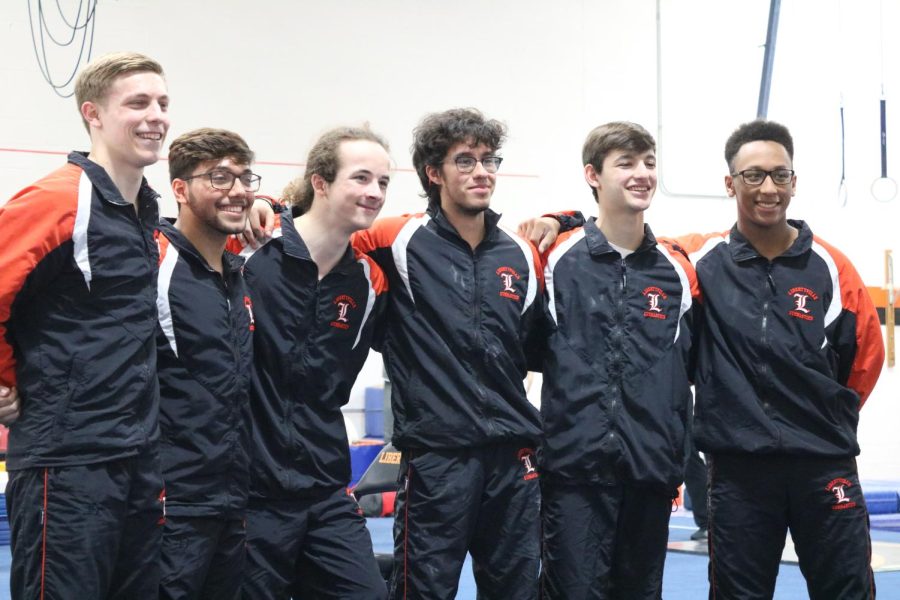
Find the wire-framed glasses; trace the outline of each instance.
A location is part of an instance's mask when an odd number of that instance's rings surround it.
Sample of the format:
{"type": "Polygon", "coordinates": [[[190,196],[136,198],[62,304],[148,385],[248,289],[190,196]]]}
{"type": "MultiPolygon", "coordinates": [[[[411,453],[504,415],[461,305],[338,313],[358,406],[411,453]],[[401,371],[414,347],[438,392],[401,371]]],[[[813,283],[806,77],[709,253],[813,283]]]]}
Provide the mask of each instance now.
{"type": "Polygon", "coordinates": [[[478,159],[472,156],[462,156],[458,156],[453,160],[460,173],[471,173],[474,169],[479,161],[487,173],[496,173],[498,170],[503,158],[498,156],[487,156],[481,159],[478,159]]]}
{"type": "Polygon", "coordinates": [[[246,191],[254,192],[259,190],[260,187],[261,177],[251,172],[247,172],[237,175],[227,170],[219,169],[215,169],[208,172],[195,175],[188,177],[182,179],[187,182],[195,178],[206,177],[213,188],[224,191],[229,191],[233,188],[235,180],[239,180],[246,191]]]}

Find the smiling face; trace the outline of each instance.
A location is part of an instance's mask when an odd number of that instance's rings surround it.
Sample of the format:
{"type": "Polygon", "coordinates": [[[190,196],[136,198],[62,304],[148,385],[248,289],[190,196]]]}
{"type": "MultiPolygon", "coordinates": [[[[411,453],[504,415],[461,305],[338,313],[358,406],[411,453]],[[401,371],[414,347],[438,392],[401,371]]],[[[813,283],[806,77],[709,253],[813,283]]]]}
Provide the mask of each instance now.
{"type": "Polygon", "coordinates": [[[179,221],[183,220],[188,227],[196,228],[201,227],[209,234],[216,236],[240,233],[244,230],[249,212],[254,200],[253,192],[244,187],[240,180],[240,176],[252,173],[249,165],[235,162],[231,157],[218,160],[211,160],[200,163],[192,172],[189,180],[175,179],[172,184],[173,192],[180,206],[179,221]],[[212,185],[208,173],[228,172],[235,177],[234,183],[230,190],[217,189],[212,185]]]}
{"type": "Polygon", "coordinates": [[[788,152],[782,144],[772,141],[753,141],[743,144],[732,159],[732,174],[725,177],[725,184],[728,195],[736,198],[738,213],[737,222],[739,230],[746,235],[750,233],[781,229],[787,227],[787,209],[796,191],[796,176],[792,177],[790,183],[785,185],[776,185],[770,176],[766,176],[760,185],[748,185],[738,173],[748,169],[757,169],[765,171],[780,169],[792,169],[792,162],[788,152]]]}
{"type": "Polygon", "coordinates": [[[608,153],[603,160],[601,173],[597,173],[592,163],[585,165],[585,180],[596,192],[598,202],[603,213],[607,215],[624,212],[639,213],[649,208],[657,185],[656,156],[653,150],[638,153],[627,150],[614,150],[608,153]]]}
{"type": "Polygon", "coordinates": [[[391,168],[389,155],[381,144],[368,140],[361,139],[342,141],[338,148],[338,168],[333,181],[329,183],[320,175],[312,175],[311,183],[315,193],[312,210],[323,217],[330,225],[347,234],[370,227],[383,206],[390,177],[391,168]]]}
{"type": "Polygon", "coordinates": [[[443,162],[439,167],[427,166],[426,173],[433,184],[440,186],[441,211],[450,215],[473,216],[479,215],[489,207],[496,181],[496,173],[489,173],[481,162],[484,158],[496,155],[496,150],[484,144],[473,145],[468,142],[459,142],[450,147],[443,162]],[[459,157],[470,157],[478,160],[473,170],[467,174],[460,171],[455,162],[459,157]]]}
{"type": "Polygon", "coordinates": [[[139,171],[157,161],[170,125],[168,112],[169,100],[164,79],[157,73],[141,71],[124,75],[114,80],[103,100],[83,102],[81,109],[84,119],[88,123],[92,141],[91,156],[116,171],[139,171]]]}

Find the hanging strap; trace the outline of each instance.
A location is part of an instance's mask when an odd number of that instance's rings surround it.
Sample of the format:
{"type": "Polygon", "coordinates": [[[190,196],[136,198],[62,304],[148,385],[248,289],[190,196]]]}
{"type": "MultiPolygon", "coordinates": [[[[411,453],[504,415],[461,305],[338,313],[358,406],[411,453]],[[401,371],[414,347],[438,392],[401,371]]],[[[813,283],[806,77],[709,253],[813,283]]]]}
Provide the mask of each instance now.
{"type": "Polygon", "coordinates": [[[896,197],[898,189],[896,182],[887,175],[886,108],[886,99],[884,91],[884,33],[883,10],[883,0],[879,4],[881,25],[880,34],[881,78],[880,121],[880,145],[881,167],[881,177],[873,181],[871,188],[871,193],[876,200],[883,202],[891,201],[896,197]]]}
{"type": "Polygon", "coordinates": [[[886,98],[882,95],[880,102],[880,127],[881,161],[881,178],[887,178],[887,170],[886,119],[886,98]]]}
{"type": "Polygon", "coordinates": [[[848,194],[846,179],[845,156],[845,124],[843,98],[841,95],[840,115],[841,133],[841,174],[839,188],[839,196],[840,206],[843,207],[847,206],[848,194]]]}
{"type": "Polygon", "coordinates": [[[882,96],[880,100],[880,144],[881,166],[881,177],[873,181],[871,188],[871,193],[876,200],[883,202],[887,202],[892,200],[896,197],[898,189],[896,181],[889,177],[887,173],[886,112],[886,100],[882,91],[882,96]]]}

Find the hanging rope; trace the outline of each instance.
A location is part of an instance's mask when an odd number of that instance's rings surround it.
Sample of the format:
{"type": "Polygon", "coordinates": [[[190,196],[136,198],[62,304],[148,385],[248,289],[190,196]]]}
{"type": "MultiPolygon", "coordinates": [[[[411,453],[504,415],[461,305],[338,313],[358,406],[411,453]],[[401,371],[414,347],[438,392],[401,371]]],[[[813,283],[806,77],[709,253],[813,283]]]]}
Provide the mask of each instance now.
{"type": "Polygon", "coordinates": [[[74,90],[63,92],[72,82],[81,65],[90,61],[94,32],[97,0],[79,0],[78,6],[74,21],[70,23],[63,11],[58,0],[53,0],[60,18],[68,32],[68,39],[61,35],[59,40],[52,34],[48,25],[44,5],[46,0],[36,0],[36,17],[33,13],[32,5],[35,4],[35,0],[28,0],[28,11],[33,49],[41,74],[57,95],[64,98],[72,97],[74,90]],[[47,55],[47,46],[51,44],[59,48],[65,48],[74,45],[79,34],[81,39],[78,54],[70,73],[61,81],[52,75],[47,55]]]}

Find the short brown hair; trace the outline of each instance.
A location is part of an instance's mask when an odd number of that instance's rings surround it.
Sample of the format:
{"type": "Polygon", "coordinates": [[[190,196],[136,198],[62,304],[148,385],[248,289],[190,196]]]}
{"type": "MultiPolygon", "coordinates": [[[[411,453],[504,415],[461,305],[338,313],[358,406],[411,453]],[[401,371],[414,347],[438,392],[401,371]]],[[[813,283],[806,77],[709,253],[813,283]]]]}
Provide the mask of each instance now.
{"type": "MultiPolygon", "coordinates": [[[[588,135],[584,143],[582,153],[582,164],[586,166],[590,163],[599,175],[602,171],[602,165],[607,155],[616,150],[623,150],[636,153],[656,150],[656,144],[652,135],[642,126],[631,122],[618,121],[607,123],[594,128],[588,135]]],[[[591,187],[594,198],[598,199],[597,190],[591,187]]]]}
{"type": "MultiPolygon", "coordinates": [[[[79,74],[75,83],[75,96],[79,112],[84,102],[102,103],[106,98],[110,88],[116,79],[125,75],[142,72],[152,72],[164,77],[162,66],[156,61],[142,54],[130,52],[120,52],[104,55],[90,62],[79,74]]],[[[89,125],[82,117],[85,128],[90,131],[89,125]]]]}
{"type": "Polygon", "coordinates": [[[371,130],[367,124],[360,127],[338,127],[328,131],[318,138],[308,155],[302,180],[291,190],[286,188],[286,192],[290,193],[295,215],[305,213],[311,208],[314,197],[314,191],[311,181],[312,175],[320,175],[326,182],[333,183],[340,167],[340,160],[337,152],[343,142],[363,140],[373,142],[383,147],[385,151],[389,151],[389,147],[385,139],[371,130]]]}
{"type": "Polygon", "coordinates": [[[228,158],[233,159],[236,163],[250,165],[254,158],[254,154],[240,135],[224,129],[200,128],[186,133],[175,139],[170,145],[168,158],[170,180],[187,178],[199,164],[207,161],[228,158]]]}

